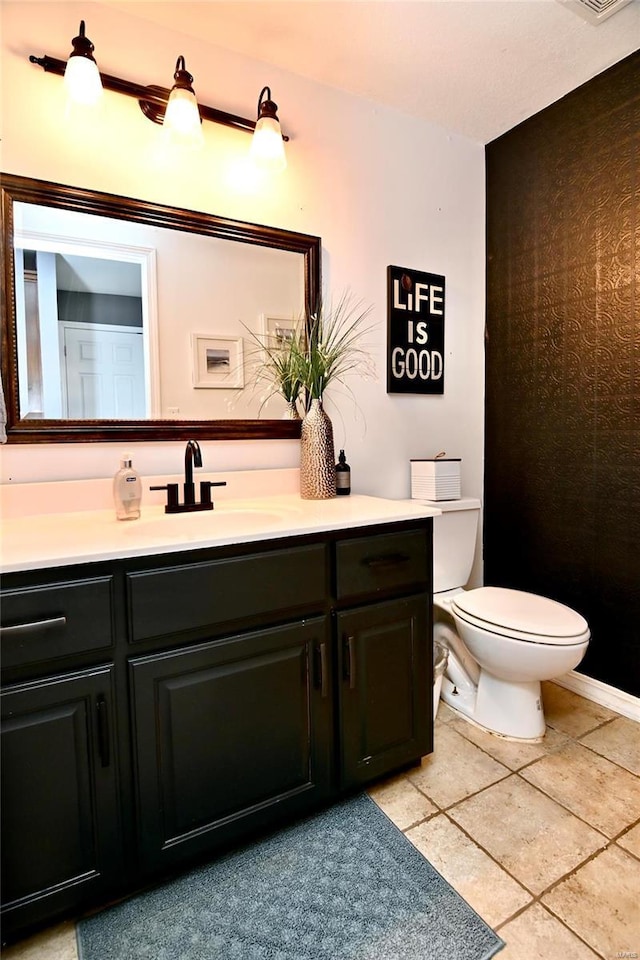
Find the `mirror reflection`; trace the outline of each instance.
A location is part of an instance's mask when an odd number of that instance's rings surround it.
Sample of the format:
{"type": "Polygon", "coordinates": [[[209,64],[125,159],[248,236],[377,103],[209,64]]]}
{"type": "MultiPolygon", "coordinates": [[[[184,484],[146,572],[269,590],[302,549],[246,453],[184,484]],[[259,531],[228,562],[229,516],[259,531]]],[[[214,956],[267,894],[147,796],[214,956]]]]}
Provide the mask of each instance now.
{"type": "Polygon", "coordinates": [[[14,206],[14,258],[20,419],[224,419],[283,416],[287,409],[278,395],[263,401],[251,372],[259,360],[256,339],[285,333],[303,312],[305,300],[304,260],[299,253],[194,234],[179,234],[167,228],[18,202],[14,206]]]}
{"type": "Polygon", "coordinates": [[[19,443],[180,439],[276,439],[300,437],[300,424],[286,418],[286,404],[255,377],[264,358],[259,341],[286,340],[295,321],[317,302],[320,290],[320,239],[311,235],[4,173],[0,181],[2,295],[1,299],[2,381],[7,410],[7,439],[19,443]]]}

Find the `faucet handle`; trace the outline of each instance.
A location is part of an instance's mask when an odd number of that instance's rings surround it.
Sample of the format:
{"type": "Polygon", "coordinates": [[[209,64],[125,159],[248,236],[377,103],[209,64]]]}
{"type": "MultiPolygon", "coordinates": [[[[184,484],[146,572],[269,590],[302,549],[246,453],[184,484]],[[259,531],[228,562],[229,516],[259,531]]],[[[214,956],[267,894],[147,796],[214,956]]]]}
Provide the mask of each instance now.
{"type": "Polygon", "coordinates": [[[165,506],[165,513],[177,512],[179,504],[178,492],[179,486],[177,483],[169,483],[161,486],[151,486],[149,489],[153,491],[167,490],[167,503],[165,506]]]}
{"type": "Polygon", "coordinates": [[[225,486],[227,485],[225,481],[220,482],[204,481],[200,481],[200,501],[202,505],[206,505],[204,509],[213,509],[213,503],[211,499],[211,487],[225,486]],[[211,503],[211,507],[207,506],[211,503]]]}

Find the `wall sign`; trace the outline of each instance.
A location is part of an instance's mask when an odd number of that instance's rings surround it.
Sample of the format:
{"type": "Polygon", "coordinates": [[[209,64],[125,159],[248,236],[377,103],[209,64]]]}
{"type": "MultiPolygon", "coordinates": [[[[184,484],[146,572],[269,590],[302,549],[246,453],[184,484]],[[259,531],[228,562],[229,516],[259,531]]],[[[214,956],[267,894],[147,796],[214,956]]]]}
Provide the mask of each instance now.
{"type": "Polygon", "coordinates": [[[395,266],[387,266],[388,322],[387,392],[407,394],[444,394],[444,332],[445,310],[445,277],[395,266]]]}

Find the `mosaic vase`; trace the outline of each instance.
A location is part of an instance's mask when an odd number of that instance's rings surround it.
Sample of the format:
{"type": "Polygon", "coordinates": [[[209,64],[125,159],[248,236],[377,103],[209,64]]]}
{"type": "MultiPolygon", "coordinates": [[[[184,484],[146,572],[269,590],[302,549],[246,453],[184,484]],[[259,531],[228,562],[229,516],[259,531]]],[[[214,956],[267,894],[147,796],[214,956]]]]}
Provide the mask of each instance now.
{"type": "Polygon", "coordinates": [[[313,399],[309,410],[302,420],[301,429],[300,490],[302,499],[328,499],[336,496],[335,459],[332,422],[324,410],[320,399],[313,399]]]}

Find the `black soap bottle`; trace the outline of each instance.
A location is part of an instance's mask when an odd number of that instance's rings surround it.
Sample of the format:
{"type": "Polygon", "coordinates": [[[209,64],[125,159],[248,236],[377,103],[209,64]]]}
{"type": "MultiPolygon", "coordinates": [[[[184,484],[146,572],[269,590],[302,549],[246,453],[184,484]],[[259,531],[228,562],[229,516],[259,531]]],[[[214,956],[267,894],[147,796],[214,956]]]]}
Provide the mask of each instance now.
{"type": "Polygon", "coordinates": [[[336,491],[337,495],[349,495],[351,491],[351,467],[346,463],[345,452],[341,448],[339,455],[339,459],[336,465],[336,491]]]}

